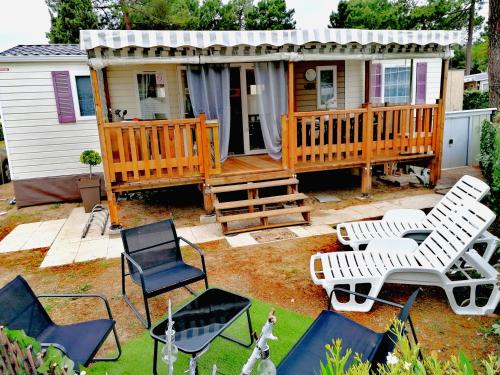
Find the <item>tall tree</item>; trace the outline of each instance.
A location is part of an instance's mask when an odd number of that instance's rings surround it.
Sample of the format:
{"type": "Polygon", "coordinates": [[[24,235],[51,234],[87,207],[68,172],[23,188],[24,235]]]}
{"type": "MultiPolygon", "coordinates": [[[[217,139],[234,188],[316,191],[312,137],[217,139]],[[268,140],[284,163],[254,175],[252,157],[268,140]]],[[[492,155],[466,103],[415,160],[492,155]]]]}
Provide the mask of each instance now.
{"type": "Polygon", "coordinates": [[[294,17],[295,9],[287,9],[285,0],[261,0],[252,8],[248,12],[245,18],[245,28],[248,30],[269,30],[290,29],[294,29],[296,24],[294,17]]]}
{"type": "Polygon", "coordinates": [[[197,29],[199,12],[198,4],[197,0],[143,0],[139,1],[131,0],[120,0],[120,6],[123,16],[123,23],[126,29],[151,29],[168,30],[197,29]],[[128,17],[129,26],[127,26],[127,15],[128,17]]]}
{"type": "Polygon", "coordinates": [[[238,19],[234,8],[234,4],[230,2],[227,4],[223,4],[221,0],[204,0],[200,7],[199,16],[199,28],[202,30],[235,30],[239,29],[238,19]]]}
{"type": "Polygon", "coordinates": [[[489,34],[489,60],[488,64],[489,84],[490,107],[500,108],[500,0],[489,0],[489,18],[488,22],[489,34]]]}
{"type": "Polygon", "coordinates": [[[391,2],[390,0],[341,0],[338,6],[337,12],[333,11],[330,15],[330,28],[352,28],[375,29],[402,29],[407,28],[405,24],[407,17],[405,13],[402,1],[391,2]]]}
{"type": "Polygon", "coordinates": [[[97,15],[94,13],[91,0],[48,0],[47,3],[51,17],[51,29],[46,35],[51,43],[79,43],[79,31],[83,29],[95,29],[99,27],[97,15]]]}
{"type": "MultiPolygon", "coordinates": [[[[482,2],[484,0],[430,0],[423,2],[412,0],[341,0],[336,11],[331,11],[329,27],[338,28],[360,28],[383,29],[459,29],[466,26],[468,20],[470,5],[472,1],[482,2]]],[[[474,17],[474,27],[480,22],[482,18],[474,17]]]]}

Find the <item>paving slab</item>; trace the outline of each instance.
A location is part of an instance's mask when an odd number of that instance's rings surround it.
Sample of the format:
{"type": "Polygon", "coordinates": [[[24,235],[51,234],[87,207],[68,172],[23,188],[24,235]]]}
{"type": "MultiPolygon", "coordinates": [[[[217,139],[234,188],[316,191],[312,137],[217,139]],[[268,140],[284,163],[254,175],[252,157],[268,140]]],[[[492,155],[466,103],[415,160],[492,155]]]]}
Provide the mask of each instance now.
{"type": "Polygon", "coordinates": [[[29,250],[39,248],[50,247],[58,234],[66,219],[62,219],[60,220],[52,220],[44,222],[38,222],[23,224],[19,225],[6,236],[0,243],[0,253],[24,250],[29,250]]]}
{"type": "Polygon", "coordinates": [[[67,219],[62,219],[60,220],[54,220],[43,222],[41,224],[35,232],[27,242],[23,246],[22,250],[26,250],[40,248],[49,247],[52,245],[60,231],[67,219]]]}
{"type": "Polygon", "coordinates": [[[108,244],[108,249],[106,257],[109,258],[119,258],[124,250],[123,243],[121,237],[117,236],[110,238],[108,244]]]}
{"type": "Polygon", "coordinates": [[[59,266],[73,263],[78,251],[80,244],[75,242],[60,241],[58,244],[52,245],[49,251],[46,255],[39,268],[44,268],[48,267],[59,266]]]}
{"type": "Polygon", "coordinates": [[[260,244],[249,234],[251,233],[242,233],[232,236],[226,236],[225,238],[228,243],[229,243],[231,247],[240,247],[253,245],[260,244]]]}
{"type": "Polygon", "coordinates": [[[213,224],[208,224],[196,226],[191,227],[192,233],[194,237],[196,243],[208,242],[218,240],[224,238],[221,231],[220,225],[216,223],[211,223],[213,224]]]}
{"type": "Polygon", "coordinates": [[[80,245],[76,256],[73,262],[83,262],[101,258],[106,258],[108,253],[109,236],[108,238],[107,236],[102,238],[93,240],[82,241],[80,245]]]}

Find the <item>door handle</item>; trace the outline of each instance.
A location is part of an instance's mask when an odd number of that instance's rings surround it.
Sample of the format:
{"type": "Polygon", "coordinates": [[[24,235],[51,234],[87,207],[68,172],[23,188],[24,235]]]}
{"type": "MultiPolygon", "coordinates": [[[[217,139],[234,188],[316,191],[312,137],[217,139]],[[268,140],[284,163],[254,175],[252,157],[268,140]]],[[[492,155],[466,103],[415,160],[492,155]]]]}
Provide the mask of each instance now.
{"type": "Polygon", "coordinates": [[[453,139],[449,139],[449,145],[452,145],[454,140],[453,139]]]}

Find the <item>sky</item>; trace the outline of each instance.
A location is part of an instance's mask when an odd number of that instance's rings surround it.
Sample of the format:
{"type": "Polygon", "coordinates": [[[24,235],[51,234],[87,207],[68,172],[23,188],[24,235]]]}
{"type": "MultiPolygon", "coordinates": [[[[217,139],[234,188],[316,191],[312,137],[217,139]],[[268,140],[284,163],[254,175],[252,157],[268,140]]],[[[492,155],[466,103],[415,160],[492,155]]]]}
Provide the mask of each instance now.
{"type": "MultiPolygon", "coordinates": [[[[45,34],[50,28],[50,17],[44,0],[0,0],[0,51],[4,50],[19,44],[39,44],[48,43],[45,34]]],[[[329,15],[334,8],[336,9],[339,0],[286,0],[288,7],[295,9],[295,18],[297,22],[297,28],[322,28],[327,27],[329,20],[329,15]]],[[[483,14],[487,9],[483,9],[483,14]]]]}

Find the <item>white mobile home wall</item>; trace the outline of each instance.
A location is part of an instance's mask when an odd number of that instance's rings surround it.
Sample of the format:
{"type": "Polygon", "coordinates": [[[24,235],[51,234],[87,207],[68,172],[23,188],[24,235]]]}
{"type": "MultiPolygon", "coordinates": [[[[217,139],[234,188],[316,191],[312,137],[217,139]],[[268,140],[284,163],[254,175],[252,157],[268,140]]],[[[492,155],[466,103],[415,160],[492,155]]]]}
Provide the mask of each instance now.
{"type": "MultiPolygon", "coordinates": [[[[81,164],[78,156],[86,149],[100,150],[98,132],[95,117],[80,118],[76,113],[76,123],[59,123],[51,71],[69,71],[71,76],[90,74],[86,61],[81,61],[19,62],[0,62],[0,106],[12,180],[16,183],[36,179],[78,175],[88,173],[88,166],[81,164]]],[[[98,166],[93,169],[97,172],[102,172],[102,167],[98,166]]],[[[75,82],[73,77],[71,83],[73,88],[75,82]]]]}

